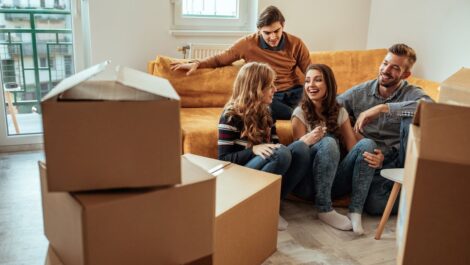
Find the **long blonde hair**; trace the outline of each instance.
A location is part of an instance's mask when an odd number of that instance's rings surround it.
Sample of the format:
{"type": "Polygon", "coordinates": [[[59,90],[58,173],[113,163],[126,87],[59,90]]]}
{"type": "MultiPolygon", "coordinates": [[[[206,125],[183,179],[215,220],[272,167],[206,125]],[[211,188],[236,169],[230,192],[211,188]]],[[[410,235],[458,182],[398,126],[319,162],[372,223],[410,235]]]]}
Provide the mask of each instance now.
{"type": "Polygon", "coordinates": [[[269,141],[271,128],[273,125],[273,120],[268,106],[263,101],[264,95],[264,91],[271,88],[274,84],[275,77],[275,73],[268,64],[255,62],[251,62],[244,65],[239,71],[233,86],[233,92],[231,97],[225,106],[224,111],[225,115],[230,119],[234,116],[238,116],[242,119],[244,127],[240,137],[246,137],[248,142],[249,147],[258,144],[269,141]]]}

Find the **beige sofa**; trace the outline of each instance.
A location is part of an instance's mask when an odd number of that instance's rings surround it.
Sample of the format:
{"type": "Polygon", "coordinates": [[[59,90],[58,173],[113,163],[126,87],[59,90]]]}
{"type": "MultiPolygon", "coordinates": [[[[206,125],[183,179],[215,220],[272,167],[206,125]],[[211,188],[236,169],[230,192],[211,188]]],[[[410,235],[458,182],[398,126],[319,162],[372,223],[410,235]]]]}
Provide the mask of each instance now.
{"type": "MultiPolygon", "coordinates": [[[[215,69],[201,69],[187,77],[184,71],[170,71],[170,63],[178,59],[159,56],[154,60],[148,63],[148,73],[165,78],[169,80],[181,97],[181,120],[183,153],[191,153],[213,158],[217,158],[217,125],[223,107],[231,94],[233,82],[241,64],[215,69]]],[[[370,79],[374,79],[377,75],[379,66],[387,52],[386,48],[373,50],[313,52],[310,55],[312,62],[327,64],[333,69],[338,83],[338,93],[341,93],[355,85],[370,79]]],[[[412,77],[408,81],[423,88],[435,101],[438,96],[438,83],[412,77]]],[[[293,141],[290,121],[277,121],[277,128],[281,143],[288,144],[293,141]]]]}

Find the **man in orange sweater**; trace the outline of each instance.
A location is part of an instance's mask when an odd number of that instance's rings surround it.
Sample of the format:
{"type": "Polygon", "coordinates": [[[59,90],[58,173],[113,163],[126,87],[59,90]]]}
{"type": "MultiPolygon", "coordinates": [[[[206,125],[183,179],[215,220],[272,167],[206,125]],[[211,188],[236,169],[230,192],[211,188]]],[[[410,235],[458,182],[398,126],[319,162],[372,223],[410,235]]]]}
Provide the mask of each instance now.
{"type": "Polygon", "coordinates": [[[188,63],[176,63],[172,64],[172,70],[186,70],[188,75],[200,68],[213,68],[227,66],[238,60],[243,59],[247,62],[261,62],[269,64],[277,74],[275,84],[277,91],[274,96],[271,106],[273,118],[278,119],[290,120],[293,110],[301,99],[303,91],[303,85],[300,78],[296,73],[297,66],[304,73],[310,62],[309,52],[308,49],[301,39],[283,31],[285,19],[279,9],[273,6],[269,6],[260,13],[257,22],[258,32],[243,37],[225,51],[217,55],[201,60],[195,60],[188,63]]]}

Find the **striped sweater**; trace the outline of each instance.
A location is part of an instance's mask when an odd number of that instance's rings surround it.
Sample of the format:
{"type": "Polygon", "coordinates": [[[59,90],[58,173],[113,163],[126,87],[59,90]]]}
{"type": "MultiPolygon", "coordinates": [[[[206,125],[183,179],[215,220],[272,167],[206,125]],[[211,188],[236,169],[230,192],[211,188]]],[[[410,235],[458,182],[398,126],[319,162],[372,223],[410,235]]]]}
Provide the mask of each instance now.
{"type": "MultiPolygon", "coordinates": [[[[220,118],[218,128],[218,159],[220,160],[229,161],[240,165],[244,165],[250,161],[255,155],[252,150],[252,148],[247,148],[248,144],[246,137],[241,138],[241,133],[244,128],[242,118],[238,116],[233,116],[231,119],[223,112],[220,118]]],[[[271,129],[271,138],[269,143],[279,143],[279,139],[276,133],[275,120],[271,129]]]]}

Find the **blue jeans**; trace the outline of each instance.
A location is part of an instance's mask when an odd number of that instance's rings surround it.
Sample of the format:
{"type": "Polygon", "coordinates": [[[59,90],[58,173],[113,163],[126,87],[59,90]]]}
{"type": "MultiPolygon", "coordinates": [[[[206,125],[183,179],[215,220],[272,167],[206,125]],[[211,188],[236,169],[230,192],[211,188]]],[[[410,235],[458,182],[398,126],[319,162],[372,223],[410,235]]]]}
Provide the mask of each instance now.
{"type": "Polygon", "coordinates": [[[377,147],[376,143],[372,140],[365,138],[359,141],[348,153],[340,163],[334,180],[332,192],[332,197],[336,198],[351,194],[351,202],[349,206],[349,212],[362,213],[365,202],[368,195],[369,189],[376,170],[373,168],[369,167],[368,163],[364,160],[363,153],[366,152],[374,153],[374,151],[377,147]]]}
{"type": "Polygon", "coordinates": [[[309,163],[306,165],[307,169],[304,176],[300,182],[295,188],[293,193],[302,198],[315,201],[315,205],[319,212],[328,212],[332,210],[331,194],[333,183],[340,158],[339,146],[337,140],[333,137],[329,136],[325,136],[318,142],[310,146],[309,163]]]}
{"type": "MultiPolygon", "coordinates": [[[[380,175],[380,169],[375,171],[375,173],[369,191],[364,208],[366,212],[372,215],[382,215],[391,192],[394,182],[385,178],[380,175]]],[[[412,120],[411,116],[410,117],[402,118],[400,132],[400,148],[398,149],[393,148],[392,150],[384,154],[384,161],[382,169],[391,168],[403,168],[406,154],[406,149],[408,137],[409,129],[412,120]]],[[[399,200],[400,196],[399,195],[392,209],[392,214],[396,214],[398,210],[399,200]]]]}
{"type": "Polygon", "coordinates": [[[273,154],[269,157],[265,159],[259,156],[257,156],[250,160],[245,166],[251,168],[275,174],[282,175],[281,195],[281,199],[285,198],[293,189],[295,187],[305,174],[305,167],[301,166],[307,163],[309,158],[307,145],[301,141],[295,141],[287,147],[282,145],[278,148],[274,150],[273,154]]]}
{"type": "Polygon", "coordinates": [[[285,91],[275,93],[271,105],[272,115],[274,119],[279,120],[290,120],[294,108],[297,106],[301,99],[303,94],[303,85],[297,85],[285,91]]]}

